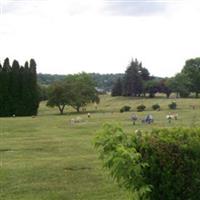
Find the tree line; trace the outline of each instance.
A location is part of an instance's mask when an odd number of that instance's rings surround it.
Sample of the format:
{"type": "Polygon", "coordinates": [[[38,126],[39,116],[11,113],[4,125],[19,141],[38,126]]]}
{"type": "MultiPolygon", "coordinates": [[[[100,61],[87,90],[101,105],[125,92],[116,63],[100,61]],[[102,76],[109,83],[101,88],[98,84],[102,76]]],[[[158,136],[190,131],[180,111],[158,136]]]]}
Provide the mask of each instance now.
{"type": "MultiPolygon", "coordinates": [[[[122,78],[123,76],[123,74],[122,73],[112,74],[106,74],[92,73],[88,73],[92,78],[94,81],[97,88],[104,92],[110,92],[112,89],[113,85],[116,81],[118,78],[122,78]]],[[[36,75],[38,76],[37,77],[38,83],[40,85],[46,86],[50,85],[55,82],[59,81],[63,81],[65,79],[66,75],[50,74],[44,74],[40,73],[36,75]]]]}
{"type": "Polygon", "coordinates": [[[127,68],[125,72],[123,77],[118,79],[113,86],[112,91],[112,96],[146,96],[147,93],[150,97],[154,97],[156,93],[164,93],[166,96],[168,98],[172,92],[176,94],[177,97],[188,97],[191,93],[195,93],[195,96],[198,97],[200,90],[200,58],[193,58],[195,59],[190,59],[186,61],[184,66],[181,72],[170,78],[160,78],[151,76],[148,70],[141,65],[143,64],[136,59],[131,61],[130,65],[127,68]]]}
{"type": "Polygon", "coordinates": [[[24,66],[20,66],[19,61],[15,60],[10,64],[9,58],[6,58],[2,64],[0,63],[0,117],[11,116],[27,116],[36,115],[38,110],[39,102],[38,89],[37,84],[36,63],[34,59],[31,59],[30,62],[26,61],[24,66]]]}

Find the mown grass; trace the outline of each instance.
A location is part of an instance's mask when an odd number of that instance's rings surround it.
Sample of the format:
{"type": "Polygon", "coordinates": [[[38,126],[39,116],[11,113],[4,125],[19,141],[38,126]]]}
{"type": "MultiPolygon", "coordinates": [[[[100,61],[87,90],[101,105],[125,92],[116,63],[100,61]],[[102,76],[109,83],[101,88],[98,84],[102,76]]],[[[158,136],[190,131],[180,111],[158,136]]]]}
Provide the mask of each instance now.
{"type": "Polygon", "coordinates": [[[57,109],[51,109],[46,107],[44,102],[40,105],[39,114],[36,118],[28,117],[0,118],[0,200],[101,200],[127,200],[126,192],[119,188],[109,177],[106,171],[102,170],[102,165],[95,150],[92,142],[98,129],[106,122],[120,123],[125,130],[131,135],[135,129],[140,129],[149,130],[156,127],[180,127],[184,126],[191,127],[200,125],[200,100],[196,99],[176,99],[178,107],[176,111],[179,115],[179,119],[169,124],[165,117],[169,112],[168,105],[173,99],[158,98],[152,99],[138,99],[119,97],[112,98],[109,96],[102,96],[101,101],[96,111],[94,105],[89,105],[86,112],[91,112],[91,118],[87,118],[87,113],[76,114],[71,108],[66,108],[66,114],[62,116],[59,115],[57,109]],[[130,120],[131,113],[136,111],[136,106],[142,103],[147,107],[145,112],[135,113],[141,118],[150,113],[154,116],[155,122],[151,125],[147,125],[137,122],[134,127],[130,120]],[[131,112],[124,113],[120,113],[119,110],[123,105],[128,105],[132,107],[131,112]],[[151,105],[158,103],[161,105],[161,111],[152,111],[151,105]],[[81,123],[71,124],[70,120],[79,116],[83,120],[81,123]],[[191,109],[190,105],[197,105],[195,110],[191,109]]]}

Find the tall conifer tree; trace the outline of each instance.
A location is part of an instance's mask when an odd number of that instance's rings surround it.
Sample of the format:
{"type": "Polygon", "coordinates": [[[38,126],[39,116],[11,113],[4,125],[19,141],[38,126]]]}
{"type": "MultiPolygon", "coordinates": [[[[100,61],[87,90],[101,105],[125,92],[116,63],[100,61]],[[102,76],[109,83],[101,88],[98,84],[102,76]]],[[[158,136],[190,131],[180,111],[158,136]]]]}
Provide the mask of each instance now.
{"type": "Polygon", "coordinates": [[[3,101],[1,106],[2,108],[2,115],[5,116],[9,116],[11,115],[11,111],[10,106],[12,102],[11,96],[10,93],[10,76],[11,70],[10,63],[8,58],[7,57],[4,61],[2,71],[2,78],[1,76],[2,80],[1,82],[2,86],[2,101],[3,101]]]}
{"type": "Polygon", "coordinates": [[[19,115],[20,111],[19,110],[19,105],[21,100],[20,97],[20,79],[19,74],[20,66],[18,62],[19,61],[14,60],[12,65],[10,77],[10,94],[12,99],[11,100],[11,104],[10,106],[12,115],[19,115]]]}
{"type": "Polygon", "coordinates": [[[124,87],[123,94],[126,96],[138,96],[142,93],[143,89],[143,83],[141,73],[142,64],[137,61],[137,59],[135,59],[135,61],[132,60],[125,73],[124,80],[124,87]]]}
{"type": "Polygon", "coordinates": [[[31,59],[30,62],[30,83],[31,97],[32,101],[31,99],[31,114],[35,115],[37,114],[37,110],[39,105],[39,97],[38,93],[37,80],[36,67],[36,63],[34,59],[31,59]]]}
{"type": "Polygon", "coordinates": [[[3,94],[2,81],[3,76],[2,75],[2,66],[0,62],[0,117],[1,115],[1,114],[3,110],[2,111],[3,107],[2,109],[3,101],[3,94]]]}
{"type": "Polygon", "coordinates": [[[3,68],[0,64],[0,116],[10,116],[14,115],[19,116],[25,116],[36,115],[39,103],[39,97],[37,87],[36,63],[32,58],[30,61],[30,68],[27,61],[24,67],[20,67],[18,61],[14,60],[11,68],[10,63],[8,58],[6,58],[3,64],[3,68]]]}

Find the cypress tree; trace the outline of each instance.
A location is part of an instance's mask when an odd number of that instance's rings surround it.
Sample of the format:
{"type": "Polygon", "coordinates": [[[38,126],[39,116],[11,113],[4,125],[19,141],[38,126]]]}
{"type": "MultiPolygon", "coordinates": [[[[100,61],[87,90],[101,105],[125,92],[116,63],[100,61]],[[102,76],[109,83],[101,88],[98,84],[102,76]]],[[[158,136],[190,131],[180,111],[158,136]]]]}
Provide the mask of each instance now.
{"type": "Polygon", "coordinates": [[[143,90],[143,83],[141,75],[141,72],[142,64],[137,61],[137,59],[135,59],[135,61],[132,60],[125,73],[124,80],[124,90],[123,92],[125,96],[140,96],[143,90]]]}
{"type": "Polygon", "coordinates": [[[2,111],[3,99],[2,93],[3,95],[2,81],[3,76],[2,75],[2,66],[0,62],[0,116],[1,116],[3,109],[2,111]]]}
{"type": "Polygon", "coordinates": [[[4,60],[1,77],[2,79],[1,84],[2,84],[1,88],[2,86],[2,102],[1,109],[2,111],[1,116],[11,116],[11,111],[10,106],[12,102],[11,96],[10,93],[10,76],[11,70],[10,63],[8,58],[7,58],[4,60]]]}
{"type": "Polygon", "coordinates": [[[30,83],[31,97],[31,103],[30,107],[31,109],[30,111],[32,115],[36,115],[37,114],[37,110],[39,105],[39,97],[38,93],[37,80],[36,67],[36,63],[34,59],[31,59],[30,62],[30,81],[29,79],[30,83]]]}
{"type": "Polygon", "coordinates": [[[0,63],[0,116],[10,116],[14,115],[21,116],[25,116],[36,115],[39,103],[39,97],[37,87],[36,63],[32,58],[30,61],[30,68],[28,62],[26,62],[24,67],[19,65],[18,61],[14,60],[11,68],[10,63],[8,58],[6,58],[3,64],[3,68],[0,63]]]}
{"type": "Polygon", "coordinates": [[[10,77],[10,94],[12,98],[11,101],[10,107],[12,115],[19,115],[20,113],[20,109],[19,107],[21,99],[20,98],[20,78],[19,74],[20,66],[18,62],[19,61],[14,60],[12,65],[10,77]]]}
{"type": "Polygon", "coordinates": [[[26,93],[23,92],[25,92],[24,88],[26,88],[26,86],[24,80],[24,75],[25,71],[23,66],[21,66],[19,70],[19,96],[20,100],[18,106],[18,110],[17,112],[19,116],[26,116],[26,112],[25,97],[26,93]]]}
{"type": "Polygon", "coordinates": [[[22,101],[24,106],[24,110],[23,115],[28,116],[32,115],[32,111],[31,113],[32,107],[32,95],[31,78],[31,74],[29,65],[27,61],[26,61],[24,66],[24,70],[23,68],[20,70],[23,70],[22,79],[23,83],[22,81],[22,101]]]}

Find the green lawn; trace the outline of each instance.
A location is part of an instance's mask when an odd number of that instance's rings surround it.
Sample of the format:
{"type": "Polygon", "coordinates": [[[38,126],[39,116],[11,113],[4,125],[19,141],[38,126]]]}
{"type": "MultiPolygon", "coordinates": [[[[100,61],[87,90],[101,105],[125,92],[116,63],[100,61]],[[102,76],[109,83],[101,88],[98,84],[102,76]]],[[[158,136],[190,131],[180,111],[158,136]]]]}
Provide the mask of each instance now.
{"type": "Polygon", "coordinates": [[[91,114],[91,118],[87,118],[87,113],[78,114],[68,107],[66,110],[66,114],[62,116],[58,115],[57,109],[51,109],[46,107],[44,102],[40,105],[39,114],[36,118],[28,117],[0,118],[0,200],[101,200],[127,200],[126,193],[115,184],[109,177],[106,171],[102,170],[102,163],[98,160],[98,156],[93,146],[92,142],[97,130],[106,122],[115,122],[120,123],[129,134],[133,133],[135,129],[142,129],[149,130],[156,127],[179,127],[186,126],[191,127],[200,125],[200,100],[196,99],[177,99],[178,108],[176,112],[179,114],[179,119],[169,124],[165,117],[169,112],[168,105],[173,99],[158,98],[152,99],[138,99],[119,97],[112,98],[108,96],[102,96],[100,105],[96,111],[93,104],[86,108],[91,114]],[[154,117],[155,121],[153,125],[143,125],[138,121],[134,127],[130,120],[131,114],[141,102],[147,106],[146,112],[135,113],[141,118],[150,112],[154,117]],[[119,109],[125,105],[129,105],[133,108],[131,112],[125,113],[119,113],[119,109]],[[151,106],[158,102],[161,106],[161,111],[152,111],[151,106]],[[83,121],[81,123],[71,124],[70,120],[77,117],[81,117],[83,121]],[[198,108],[193,111],[189,106],[193,104],[198,108]]]}

